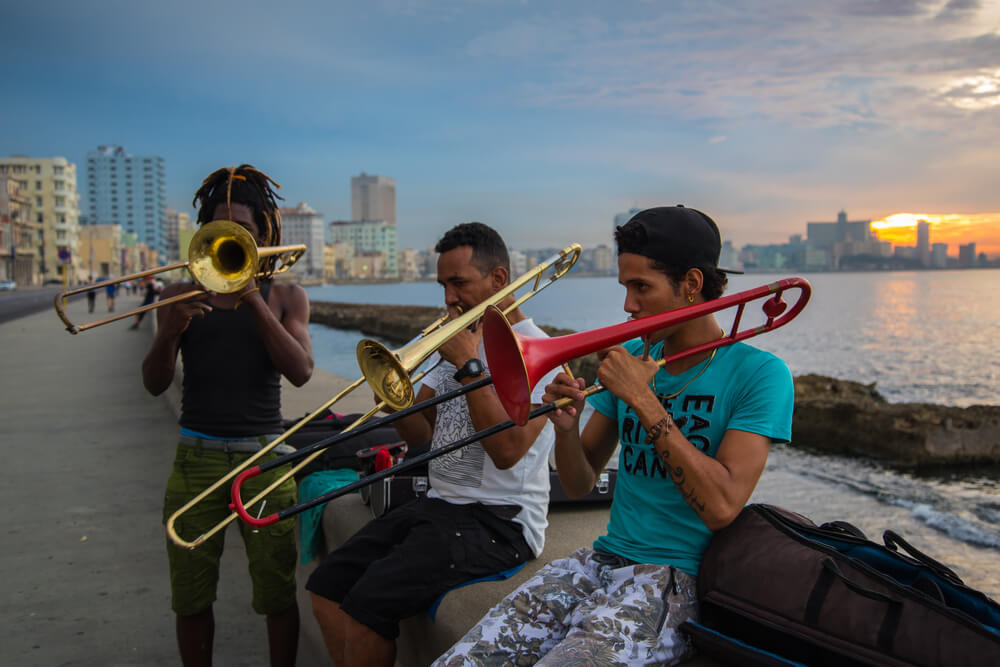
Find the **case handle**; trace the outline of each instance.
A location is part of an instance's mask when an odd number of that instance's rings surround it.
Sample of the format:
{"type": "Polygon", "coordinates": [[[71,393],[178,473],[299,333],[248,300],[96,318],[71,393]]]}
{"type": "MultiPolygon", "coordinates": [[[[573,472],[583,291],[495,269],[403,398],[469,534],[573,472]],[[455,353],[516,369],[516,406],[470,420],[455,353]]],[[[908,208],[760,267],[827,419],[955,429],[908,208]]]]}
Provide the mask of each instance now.
{"type": "Polygon", "coordinates": [[[964,585],[963,580],[952,570],[943,564],[914,547],[898,534],[891,530],[886,530],[883,534],[883,540],[887,548],[897,553],[900,547],[910,556],[928,568],[941,577],[955,584],[964,585]]]}

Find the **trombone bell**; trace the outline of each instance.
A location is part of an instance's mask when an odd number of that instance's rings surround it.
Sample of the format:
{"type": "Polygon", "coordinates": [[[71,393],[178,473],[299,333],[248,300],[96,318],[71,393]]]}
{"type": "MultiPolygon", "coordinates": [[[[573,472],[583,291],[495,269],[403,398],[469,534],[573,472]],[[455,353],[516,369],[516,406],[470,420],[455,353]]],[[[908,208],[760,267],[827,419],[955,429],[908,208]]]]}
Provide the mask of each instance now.
{"type": "Polygon", "coordinates": [[[188,268],[195,280],[207,290],[219,293],[230,293],[238,290],[257,273],[259,260],[257,247],[254,239],[246,229],[234,222],[218,220],[204,226],[195,234],[189,247],[189,263],[188,268]]]}
{"type": "MultiPolygon", "coordinates": [[[[379,342],[369,339],[365,339],[359,342],[356,352],[359,365],[363,375],[379,398],[393,409],[398,411],[411,405],[415,398],[414,389],[405,366],[398,356],[379,342]]],[[[431,352],[444,341],[435,339],[431,352]]]]}

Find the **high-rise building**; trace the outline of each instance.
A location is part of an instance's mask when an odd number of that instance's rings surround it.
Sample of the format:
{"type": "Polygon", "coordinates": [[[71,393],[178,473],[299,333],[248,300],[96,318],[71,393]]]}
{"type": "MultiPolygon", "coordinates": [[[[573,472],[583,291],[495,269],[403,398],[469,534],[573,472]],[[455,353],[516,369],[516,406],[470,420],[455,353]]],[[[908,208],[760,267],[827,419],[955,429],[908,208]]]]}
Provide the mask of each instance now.
{"type": "Polygon", "coordinates": [[[384,261],[374,264],[370,262],[365,266],[375,266],[380,267],[381,273],[375,272],[373,277],[386,278],[398,278],[398,267],[396,226],[385,221],[335,221],[330,223],[330,243],[346,242],[353,245],[356,255],[363,253],[381,253],[385,255],[384,261]]]}
{"type": "Polygon", "coordinates": [[[948,244],[942,243],[936,243],[931,246],[930,254],[931,266],[935,268],[946,268],[947,264],[947,250],[948,244]]]}
{"type": "Polygon", "coordinates": [[[322,278],[324,274],[324,226],[322,213],[318,213],[305,203],[301,202],[294,208],[282,208],[280,212],[282,220],[282,245],[303,244],[307,246],[307,251],[293,266],[291,270],[301,276],[307,276],[315,278],[322,278]]]}
{"type": "Polygon", "coordinates": [[[917,255],[922,266],[925,267],[930,267],[930,252],[929,229],[929,223],[925,220],[920,220],[917,224],[917,255]]]}
{"type": "Polygon", "coordinates": [[[363,172],[358,176],[351,177],[351,211],[352,221],[383,221],[392,225],[396,225],[396,188],[394,179],[377,175],[371,175],[363,172]]]}
{"type": "Polygon", "coordinates": [[[182,232],[191,229],[191,223],[189,214],[176,211],[167,207],[165,217],[165,225],[167,240],[168,255],[166,259],[167,263],[178,262],[182,255],[186,258],[186,245],[182,248],[182,232]]]}
{"type": "Polygon", "coordinates": [[[959,246],[959,266],[963,268],[971,268],[977,266],[976,247],[976,242],[971,242],[971,243],[959,246]]]}
{"type": "Polygon", "coordinates": [[[175,254],[170,249],[168,238],[164,159],[157,156],[133,156],[125,151],[123,147],[112,145],[103,145],[86,154],[86,224],[108,225],[117,223],[124,232],[135,233],[138,242],[146,245],[155,251],[162,262],[175,254]]]}
{"type": "Polygon", "coordinates": [[[33,158],[22,155],[15,155],[10,157],[0,158],[0,176],[11,175],[17,179],[21,194],[28,197],[31,201],[35,223],[40,225],[39,262],[40,280],[65,278],[68,283],[73,284],[86,278],[79,269],[78,242],[79,197],[76,180],[76,166],[63,157],[33,158]]]}

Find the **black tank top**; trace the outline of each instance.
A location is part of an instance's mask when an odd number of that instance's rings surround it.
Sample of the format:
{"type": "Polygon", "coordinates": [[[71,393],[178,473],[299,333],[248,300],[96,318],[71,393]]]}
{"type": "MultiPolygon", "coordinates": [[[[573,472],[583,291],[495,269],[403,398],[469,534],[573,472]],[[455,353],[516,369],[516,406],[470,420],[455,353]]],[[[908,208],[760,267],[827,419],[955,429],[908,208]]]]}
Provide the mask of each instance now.
{"type": "MultiPolygon", "coordinates": [[[[202,318],[193,318],[182,336],[180,348],[183,361],[183,385],[181,426],[210,435],[222,437],[243,437],[281,432],[280,391],[280,374],[271,362],[249,307],[234,310],[215,307],[202,318]]],[[[271,284],[267,282],[260,288],[263,299],[268,301],[271,284]]]]}

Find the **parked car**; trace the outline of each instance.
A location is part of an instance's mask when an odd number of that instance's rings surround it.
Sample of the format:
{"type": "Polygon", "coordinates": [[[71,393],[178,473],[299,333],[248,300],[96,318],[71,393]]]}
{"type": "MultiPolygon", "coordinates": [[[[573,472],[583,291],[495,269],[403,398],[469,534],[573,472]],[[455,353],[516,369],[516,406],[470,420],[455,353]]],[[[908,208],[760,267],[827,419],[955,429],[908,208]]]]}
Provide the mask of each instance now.
{"type": "Polygon", "coordinates": [[[17,286],[16,282],[13,280],[2,280],[0,283],[0,291],[11,291],[16,290],[17,286]]]}

